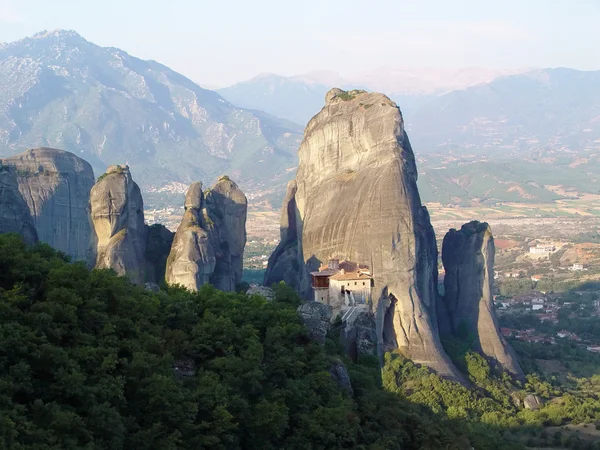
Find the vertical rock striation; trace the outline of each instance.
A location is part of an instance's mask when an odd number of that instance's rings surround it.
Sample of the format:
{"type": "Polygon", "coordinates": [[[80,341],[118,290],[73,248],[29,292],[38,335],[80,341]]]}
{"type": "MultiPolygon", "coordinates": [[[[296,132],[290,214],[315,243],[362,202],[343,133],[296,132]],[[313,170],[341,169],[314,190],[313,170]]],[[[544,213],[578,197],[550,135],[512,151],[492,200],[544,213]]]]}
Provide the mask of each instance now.
{"type": "Polygon", "coordinates": [[[445,295],[439,311],[440,323],[445,332],[449,332],[460,339],[470,339],[474,341],[475,348],[494,363],[520,379],[524,376],[513,350],[500,333],[493,303],[492,289],[495,248],[492,233],[488,224],[474,221],[462,226],[460,230],[451,229],[444,237],[442,251],[442,258],[445,270],[444,286],[445,295]]]}
{"type": "Polygon", "coordinates": [[[97,239],[96,268],[111,268],[121,275],[126,275],[132,282],[143,285],[145,273],[146,228],[144,223],[143,202],[139,187],[132,179],[128,166],[110,166],[92,189],[90,197],[91,216],[97,239]]]}
{"type": "Polygon", "coordinates": [[[152,283],[159,285],[165,281],[166,265],[168,256],[169,256],[174,238],[174,233],[161,224],[154,224],[150,226],[146,226],[146,234],[147,240],[145,254],[145,282],[152,283]]]}
{"type": "Polygon", "coordinates": [[[16,174],[9,167],[3,166],[0,162],[0,233],[18,233],[22,236],[25,243],[30,244],[35,244],[38,240],[37,233],[27,204],[20,193],[16,174]]]}
{"type": "Polygon", "coordinates": [[[246,232],[245,227],[247,212],[247,201],[245,196],[236,184],[227,177],[221,177],[212,189],[208,190],[205,197],[200,182],[193,183],[187,192],[183,219],[177,230],[167,262],[166,281],[171,284],[180,284],[189,289],[195,291],[208,282],[223,291],[233,291],[242,278],[243,264],[243,253],[246,241],[246,232]]]}
{"type": "Polygon", "coordinates": [[[215,254],[204,217],[203,212],[204,195],[202,191],[202,183],[196,182],[190,186],[186,195],[184,207],[185,211],[181,223],[176,232],[167,262],[165,279],[168,284],[180,284],[190,290],[196,291],[204,284],[208,283],[216,265],[215,254]]]}
{"type": "Polygon", "coordinates": [[[241,282],[243,271],[243,254],[246,242],[247,198],[235,183],[226,176],[222,176],[213,187],[206,193],[206,216],[212,223],[210,227],[216,261],[216,265],[209,282],[218,289],[225,291],[234,291],[237,283],[241,282]]]}
{"type": "Polygon", "coordinates": [[[293,263],[300,268],[291,283],[305,295],[309,293],[307,271],[318,269],[320,263],[334,257],[369,265],[373,273],[375,285],[374,306],[380,352],[388,348],[399,348],[417,363],[425,364],[447,378],[462,380],[461,376],[443,349],[439,338],[436,315],[437,291],[437,252],[435,238],[427,210],[422,206],[417,188],[417,171],[414,157],[399,108],[383,94],[333,89],[327,93],[325,106],[307,125],[300,149],[295,192],[292,184],[284,205],[282,237],[288,236],[270,260],[266,282],[278,281],[293,271],[293,263]]]}
{"type": "Polygon", "coordinates": [[[89,202],[90,191],[94,183],[94,174],[89,163],[69,152],[48,148],[36,148],[2,160],[4,164],[13,167],[17,177],[19,190],[28,207],[39,239],[77,260],[83,260],[91,263],[93,259],[92,238],[92,226],[90,221],[89,202]]]}
{"type": "Polygon", "coordinates": [[[302,293],[306,294],[309,288],[307,273],[304,267],[304,262],[300,256],[301,252],[301,237],[298,233],[299,221],[295,197],[297,190],[297,184],[295,180],[291,180],[288,184],[280,218],[280,241],[274,252],[270,255],[267,268],[264,279],[264,284],[269,287],[274,283],[282,281],[291,286],[293,286],[302,293]]]}

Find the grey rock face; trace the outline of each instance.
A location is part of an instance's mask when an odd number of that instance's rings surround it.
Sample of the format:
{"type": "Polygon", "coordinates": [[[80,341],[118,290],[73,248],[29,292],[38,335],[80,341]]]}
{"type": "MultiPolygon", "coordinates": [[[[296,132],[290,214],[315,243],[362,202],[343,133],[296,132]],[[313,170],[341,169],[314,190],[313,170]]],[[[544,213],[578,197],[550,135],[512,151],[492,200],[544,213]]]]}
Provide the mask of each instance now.
{"type": "Polygon", "coordinates": [[[0,233],[17,233],[21,235],[25,243],[30,244],[35,244],[38,240],[37,233],[27,205],[20,192],[16,174],[6,166],[0,165],[0,233]]]}
{"type": "Polygon", "coordinates": [[[176,233],[167,263],[166,281],[171,284],[180,284],[195,292],[202,284],[210,283],[220,290],[233,291],[242,278],[243,253],[246,241],[245,225],[247,212],[247,200],[237,185],[226,177],[222,177],[205,196],[202,190],[202,184],[198,182],[191,185],[186,196],[184,217],[176,233]]]}
{"type": "Polygon", "coordinates": [[[197,370],[195,362],[189,358],[178,360],[173,363],[173,370],[175,375],[180,378],[184,378],[193,376],[196,374],[197,370]]]}
{"type": "Polygon", "coordinates": [[[539,396],[533,394],[529,394],[524,398],[523,403],[523,405],[525,409],[535,410],[539,410],[543,405],[543,401],[542,400],[539,396]]]}
{"type": "Polygon", "coordinates": [[[344,364],[340,361],[335,361],[331,366],[329,371],[332,377],[340,387],[343,390],[351,396],[353,394],[353,390],[351,382],[350,377],[344,364]]]}
{"type": "Polygon", "coordinates": [[[153,282],[146,282],[144,285],[145,289],[150,292],[154,292],[155,293],[160,292],[160,288],[159,285],[153,282]]]}
{"type": "Polygon", "coordinates": [[[91,215],[97,239],[97,249],[96,268],[112,268],[120,275],[126,275],[132,282],[143,285],[145,270],[146,228],[144,223],[143,202],[139,187],[132,179],[128,166],[111,166],[93,187],[90,194],[91,215]]]}
{"type": "Polygon", "coordinates": [[[491,230],[488,224],[474,221],[466,224],[459,230],[450,230],[443,239],[442,258],[446,273],[444,281],[445,295],[439,312],[441,327],[462,339],[473,338],[478,350],[502,368],[520,378],[524,376],[513,349],[501,335],[494,309],[492,291],[495,248],[491,230]]]}
{"type": "Polygon", "coordinates": [[[364,312],[366,313],[360,313],[356,319],[354,326],[356,330],[356,351],[357,357],[365,355],[372,355],[376,354],[377,346],[377,340],[375,319],[373,314],[364,312]]]}
{"type": "Polygon", "coordinates": [[[369,311],[359,312],[354,321],[348,322],[344,322],[344,326],[343,331],[340,335],[346,354],[355,361],[362,356],[368,355],[375,356],[377,353],[377,332],[375,318],[373,314],[369,311]]]}
{"type": "Polygon", "coordinates": [[[296,241],[292,243],[294,229],[288,225],[288,241],[278,248],[269,263],[267,282],[283,280],[282,274],[293,272],[293,246],[297,246],[295,263],[300,269],[290,284],[307,296],[309,292],[307,271],[316,270],[320,263],[334,257],[369,265],[373,272],[376,291],[374,305],[380,351],[390,348],[399,348],[414,361],[431,367],[441,375],[453,379],[462,378],[442,347],[438,334],[436,313],[437,291],[437,252],[434,233],[427,210],[422,206],[416,184],[417,174],[415,160],[399,109],[389,98],[382,94],[334,89],[327,93],[325,107],[308,123],[299,152],[299,166],[296,179],[296,193],[284,205],[282,224],[295,224],[296,241]]]}
{"type": "Polygon", "coordinates": [[[48,148],[36,148],[2,160],[4,164],[13,167],[16,173],[20,192],[28,207],[39,239],[76,260],[82,260],[92,264],[94,258],[92,244],[92,225],[90,220],[89,199],[90,191],[94,183],[94,174],[89,163],[69,152],[48,148]]]}
{"type": "Polygon", "coordinates": [[[194,209],[198,210],[202,208],[203,204],[204,195],[202,191],[202,187],[203,187],[201,182],[195,182],[190,185],[186,194],[184,205],[184,210],[190,209],[194,209]]]}
{"type": "Polygon", "coordinates": [[[224,291],[234,291],[237,283],[241,282],[243,271],[243,254],[246,242],[247,199],[237,185],[226,176],[220,178],[220,179],[206,195],[206,210],[205,215],[209,218],[211,235],[216,258],[216,266],[210,278],[210,283],[217,288],[224,291]]]}
{"type": "Polygon", "coordinates": [[[303,304],[298,307],[298,312],[306,326],[308,327],[311,338],[317,342],[323,344],[330,325],[332,313],[332,308],[328,305],[312,301],[303,304]]]}
{"type": "Polygon", "coordinates": [[[196,291],[204,284],[208,283],[216,265],[216,257],[202,211],[204,200],[201,182],[196,182],[191,185],[186,195],[184,215],[175,235],[167,262],[165,279],[168,284],[180,284],[190,290],[196,291]]]}
{"type": "Polygon", "coordinates": [[[160,284],[165,280],[166,266],[167,261],[172,245],[174,238],[174,233],[167,229],[164,225],[159,224],[155,224],[151,226],[146,226],[146,232],[147,240],[145,254],[145,261],[146,265],[145,276],[145,281],[156,284],[160,284]]]}
{"type": "Polygon", "coordinates": [[[269,301],[272,301],[275,297],[275,292],[270,288],[263,286],[251,286],[246,292],[247,295],[258,295],[263,297],[269,301]]]}
{"type": "Polygon", "coordinates": [[[264,285],[269,286],[275,283],[282,281],[289,285],[294,287],[300,292],[306,294],[308,287],[308,278],[301,255],[301,236],[298,232],[298,225],[301,225],[296,204],[295,196],[297,191],[297,185],[295,180],[291,180],[288,184],[280,218],[280,242],[270,257],[264,279],[264,285]]]}

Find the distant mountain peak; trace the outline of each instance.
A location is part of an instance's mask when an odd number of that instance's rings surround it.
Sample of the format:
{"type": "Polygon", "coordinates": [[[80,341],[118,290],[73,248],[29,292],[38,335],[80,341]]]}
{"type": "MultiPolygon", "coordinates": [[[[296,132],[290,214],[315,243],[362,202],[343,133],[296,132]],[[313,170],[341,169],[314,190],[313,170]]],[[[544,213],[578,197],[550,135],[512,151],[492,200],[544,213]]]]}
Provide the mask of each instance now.
{"type": "Polygon", "coordinates": [[[50,31],[44,30],[34,34],[30,39],[37,39],[58,38],[78,38],[84,40],[84,38],[74,30],[56,29],[50,31]]]}
{"type": "Polygon", "coordinates": [[[331,87],[342,84],[343,80],[337,72],[322,70],[320,71],[314,71],[299,75],[287,76],[271,72],[263,72],[246,81],[239,83],[249,83],[268,80],[271,81],[285,81],[298,82],[310,84],[322,84],[331,87]]]}
{"type": "Polygon", "coordinates": [[[301,81],[305,83],[314,84],[321,84],[330,87],[336,86],[344,84],[344,81],[340,74],[334,71],[322,70],[318,70],[294,76],[288,78],[291,80],[297,80],[301,81]]]}
{"type": "Polygon", "coordinates": [[[275,73],[269,72],[262,72],[257,75],[250,80],[247,81],[251,81],[254,80],[271,79],[284,79],[288,77],[286,77],[275,73]]]}
{"type": "Polygon", "coordinates": [[[71,30],[55,29],[50,31],[44,30],[33,35],[16,41],[0,44],[1,51],[10,53],[16,51],[19,56],[23,56],[27,54],[37,59],[42,57],[41,52],[51,51],[53,53],[59,53],[64,49],[80,49],[84,47],[98,47],[88,41],[75,31],[71,30]]]}
{"type": "Polygon", "coordinates": [[[64,149],[85,157],[98,169],[103,171],[105,166],[128,161],[142,184],[152,185],[169,181],[191,181],[199,179],[209,182],[217,174],[228,172],[242,182],[258,183],[257,174],[277,175],[295,164],[294,157],[300,137],[300,127],[258,111],[249,111],[234,106],[214,92],[201,88],[184,76],[159,63],[141,60],[116,47],[102,47],[86,40],[75,31],[58,29],[40,32],[30,37],[7,44],[0,49],[0,155],[12,155],[26,148],[49,146],[64,149]]]}

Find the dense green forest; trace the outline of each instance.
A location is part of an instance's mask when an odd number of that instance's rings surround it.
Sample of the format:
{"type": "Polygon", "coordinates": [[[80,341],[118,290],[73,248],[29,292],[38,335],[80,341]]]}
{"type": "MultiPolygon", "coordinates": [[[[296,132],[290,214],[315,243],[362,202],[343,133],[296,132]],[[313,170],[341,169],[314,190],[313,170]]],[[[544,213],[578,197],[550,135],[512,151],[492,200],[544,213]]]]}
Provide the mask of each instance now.
{"type": "MultiPolygon", "coordinates": [[[[500,373],[495,373],[486,360],[477,353],[467,352],[455,360],[463,371],[469,374],[471,389],[456,383],[444,380],[424,367],[420,367],[401,355],[394,353],[386,355],[386,363],[383,369],[383,381],[385,389],[413,402],[425,406],[428,411],[445,414],[450,419],[461,419],[471,424],[471,430],[478,430],[483,435],[489,434],[490,429],[502,430],[502,439],[513,443],[511,448],[519,448],[515,442],[534,447],[555,447],[582,450],[600,450],[600,441],[588,440],[564,426],[570,424],[584,424],[592,429],[600,429],[600,374],[587,378],[573,378],[564,384],[554,379],[554,384],[534,373],[527,374],[526,382],[519,383],[500,373]],[[542,403],[538,410],[524,408],[524,399],[533,396],[542,403]]],[[[532,368],[532,364],[527,364],[527,368],[532,368]]]]}
{"type": "Polygon", "coordinates": [[[287,287],[278,285],[276,301],[268,302],[260,297],[220,292],[208,286],[195,294],[173,286],[153,294],[106,270],[89,271],[81,263],[72,263],[43,243],[27,249],[17,235],[1,235],[0,246],[0,449],[333,449],[338,448],[375,449],[469,449],[507,449],[516,447],[499,438],[501,433],[490,427],[482,431],[463,419],[447,419],[382,388],[380,368],[375,357],[356,364],[346,361],[353,387],[352,395],[341,388],[330,374],[330,367],[342,358],[333,340],[325,346],[314,344],[296,313],[299,298],[287,287]]]}
{"type": "Polygon", "coordinates": [[[387,355],[383,372],[376,357],[363,357],[355,363],[345,357],[334,334],[322,346],[313,342],[295,311],[300,302],[296,294],[284,285],[275,285],[276,297],[271,303],[260,297],[237,293],[223,293],[205,285],[197,294],[177,287],[165,287],[159,292],[149,292],[106,270],[89,270],[42,244],[27,248],[17,235],[0,235],[0,449],[365,449],[374,450],[401,449],[520,449],[522,444],[560,444],[571,448],[596,449],[600,447],[561,430],[548,433],[544,428],[572,422],[600,423],[600,377],[579,380],[576,387],[561,387],[533,375],[521,386],[493,371],[484,359],[456,344],[454,356],[473,384],[473,390],[444,380],[395,353],[387,355]],[[344,389],[331,374],[333,365],[345,364],[353,389],[344,389]],[[526,410],[519,405],[527,393],[535,393],[547,402],[539,411],[526,410]]]}

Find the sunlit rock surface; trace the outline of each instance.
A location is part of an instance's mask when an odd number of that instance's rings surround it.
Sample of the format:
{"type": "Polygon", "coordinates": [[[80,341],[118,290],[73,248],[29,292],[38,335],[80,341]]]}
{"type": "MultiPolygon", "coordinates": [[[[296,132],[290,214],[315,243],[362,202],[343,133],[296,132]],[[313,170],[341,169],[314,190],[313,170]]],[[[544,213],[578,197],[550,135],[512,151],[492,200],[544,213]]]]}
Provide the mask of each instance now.
{"type": "Polygon", "coordinates": [[[282,213],[282,242],[269,262],[266,282],[273,282],[285,279],[307,297],[311,294],[307,274],[332,257],[368,265],[372,269],[375,285],[373,308],[375,315],[380,352],[397,347],[416,362],[429,366],[445,377],[458,380],[463,379],[441,346],[437,325],[436,311],[437,293],[437,252],[435,238],[427,210],[422,206],[416,184],[417,174],[415,160],[400,111],[396,104],[383,94],[333,89],[327,93],[325,107],[308,123],[299,152],[299,164],[295,184],[290,185],[282,213]]]}
{"type": "Polygon", "coordinates": [[[144,223],[143,202],[139,187],[133,180],[128,166],[111,166],[93,187],[90,194],[91,215],[97,240],[96,249],[96,268],[111,268],[121,275],[125,275],[133,282],[137,284],[144,284],[145,273],[146,228],[144,223]]]}
{"type": "Polygon", "coordinates": [[[95,181],[93,171],[89,163],[69,152],[50,148],[37,148],[3,159],[3,164],[13,167],[17,177],[19,189],[29,209],[39,240],[68,255],[74,259],[93,263],[92,226],[90,219],[89,198],[91,189],[95,181]]]}

